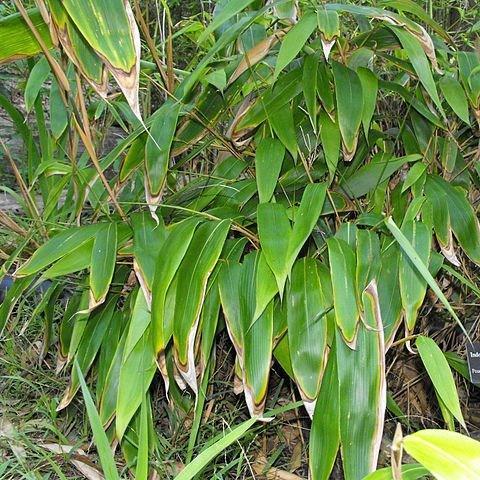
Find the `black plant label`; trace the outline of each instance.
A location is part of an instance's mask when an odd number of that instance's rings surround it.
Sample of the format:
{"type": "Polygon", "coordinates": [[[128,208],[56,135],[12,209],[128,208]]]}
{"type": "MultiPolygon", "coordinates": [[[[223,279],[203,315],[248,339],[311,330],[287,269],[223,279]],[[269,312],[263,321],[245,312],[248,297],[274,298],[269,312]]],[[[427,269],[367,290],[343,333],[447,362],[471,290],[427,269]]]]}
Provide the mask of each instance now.
{"type": "Polygon", "coordinates": [[[480,343],[478,342],[471,343],[467,341],[467,358],[471,382],[475,384],[480,384],[480,343]]]}

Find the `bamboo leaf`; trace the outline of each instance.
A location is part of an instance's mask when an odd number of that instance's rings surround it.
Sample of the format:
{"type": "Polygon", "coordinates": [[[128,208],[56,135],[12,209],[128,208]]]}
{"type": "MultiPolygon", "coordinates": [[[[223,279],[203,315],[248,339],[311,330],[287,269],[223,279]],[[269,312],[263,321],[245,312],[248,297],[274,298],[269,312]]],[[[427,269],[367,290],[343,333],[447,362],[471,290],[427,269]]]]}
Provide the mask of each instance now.
{"type": "Polygon", "coordinates": [[[71,19],[83,37],[93,49],[104,61],[108,69],[116,79],[130,106],[136,115],[140,117],[138,94],[140,66],[140,36],[129,3],[121,0],[115,0],[99,2],[92,0],[64,0],[62,4],[71,19]],[[122,38],[122,42],[118,42],[118,38],[122,38]]]}
{"type": "Polygon", "coordinates": [[[267,262],[274,274],[277,282],[278,290],[282,296],[284,287],[288,274],[288,269],[286,261],[292,229],[284,206],[280,204],[259,204],[257,210],[257,219],[260,242],[267,262]]]}
{"type": "Polygon", "coordinates": [[[260,204],[261,203],[270,201],[276,186],[282,165],[285,153],[285,148],[280,141],[272,138],[270,139],[264,139],[260,141],[257,147],[255,159],[256,178],[260,204]]]}
{"type": "Polygon", "coordinates": [[[466,430],[466,427],[461,410],[457,390],[453,376],[447,361],[443,353],[434,341],[428,337],[420,336],[416,340],[416,345],[423,363],[438,395],[443,402],[445,406],[466,430]]]}
{"type": "Polygon", "coordinates": [[[399,39],[408,56],[408,57],[418,76],[420,81],[442,115],[445,116],[440,100],[427,57],[419,41],[409,32],[402,27],[398,27],[390,26],[390,27],[399,39]]]}
{"type": "MultiPolygon", "coordinates": [[[[416,480],[424,478],[425,476],[429,474],[429,471],[420,464],[409,464],[403,465],[401,467],[402,480],[416,480]]],[[[387,467],[378,470],[366,476],[363,480],[395,480],[393,474],[392,467],[387,467]]]]}
{"type": "Polygon", "coordinates": [[[152,292],[152,332],[155,352],[157,355],[164,350],[173,332],[166,327],[165,316],[165,312],[167,293],[174,277],[187,251],[199,221],[198,219],[194,218],[176,224],[170,228],[169,241],[164,244],[156,264],[152,292]]]}
{"type": "Polygon", "coordinates": [[[465,252],[473,262],[480,264],[480,226],[477,218],[472,206],[466,197],[465,192],[442,179],[441,177],[434,175],[428,175],[425,184],[425,193],[435,206],[439,201],[443,200],[443,205],[447,206],[449,214],[451,227],[458,241],[465,252]]]}
{"type": "Polygon", "coordinates": [[[206,40],[208,36],[237,14],[243,10],[251,4],[255,0],[230,0],[221,10],[219,14],[215,15],[213,20],[202,33],[198,39],[198,42],[201,43],[206,40]]]}
{"type": "Polygon", "coordinates": [[[377,462],[381,441],[386,403],[385,355],[382,321],[380,315],[376,285],[374,280],[365,290],[362,296],[364,308],[364,323],[360,323],[355,350],[346,345],[341,336],[336,334],[336,351],[339,385],[340,431],[341,446],[344,475],[346,480],[361,480],[366,475],[376,469],[377,462]]]}
{"type": "Polygon", "coordinates": [[[309,450],[309,470],[312,480],[328,480],[334,465],[340,443],[339,381],[338,378],[335,349],[333,349],[329,355],[324,377],[322,381],[318,397],[312,422],[309,450]]]}
{"type": "MultiPolygon", "coordinates": [[[[42,50],[35,37],[19,12],[4,17],[0,19],[0,64],[17,60],[21,58],[33,56],[41,52],[42,50]]],[[[47,48],[52,48],[52,41],[48,27],[37,8],[28,10],[28,16],[38,31],[47,48]]]]}
{"type": "Polygon", "coordinates": [[[314,12],[307,12],[285,36],[282,41],[275,68],[274,77],[276,79],[281,71],[294,59],[301,50],[314,30],[317,24],[316,16],[314,12]]]}
{"type": "Polygon", "coordinates": [[[326,60],[328,60],[330,52],[336,39],[340,34],[339,14],[335,11],[319,8],[317,11],[317,19],[318,27],[321,33],[321,38],[324,56],[326,60]]]}
{"type": "MultiPolygon", "coordinates": [[[[407,254],[403,251],[399,269],[400,291],[403,308],[405,312],[405,321],[409,332],[413,332],[419,309],[423,303],[427,287],[427,283],[415,265],[407,254]]],[[[412,247],[423,264],[428,265],[431,248],[431,234],[428,228],[425,224],[411,220],[402,226],[402,233],[412,247]]]]}
{"type": "Polygon", "coordinates": [[[451,432],[442,430],[423,430],[407,436],[403,440],[404,447],[408,454],[424,465],[438,480],[460,480],[465,479],[480,480],[480,442],[455,432],[451,432]]]}
{"type": "Polygon", "coordinates": [[[147,201],[155,199],[160,195],[164,185],[170,159],[170,151],[176,128],[181,106],[180,102],[173,104],[167,101],[156,113],[150,131],[150,135],[147,139],[145,150],[145,166],[148,185],[148,196],[147,201]]]}
{"type": "Polygon", "coordinates": [[[295,381],[299,389],[309,416],[313,417],[316,400],[325,367],[327,348],[327,320],[325,316],[326,310],[321,294],[322,289],[316,259],[303,258],[296,262],[292,270],[290,285],[286,295],[289,349],[291,353],[291,363],[295,381]]]}
{"type": "Polygon", "coordinates": [[[449,313],[455,320],[468,339],[469,336],[460,320],[453,309],[445,296],[430,273],[427,267],[405,236],[395,223],[391,217],[388,217],[385,222],[386,225],[402,249],[417,269],[421,275],[426,281],[435,294],[444,305],[449,313]]]}
{"type": "Polygon", "coordinates": [[[314,131],[316,131],[317,121],[317,86],[318,58],[312,54],[305,57],[303,68],[302,84],[305,101],[309,117],[313,127],[314,131]]]}
{"type": "Polygon", "coordinates": [[[337,170],[337,166],[340,152],[341,142],[341,136],[339,127],[337,123],[333,122],[329,116],[325,112],[321,111],[319,116],[320,126],[320,137],[327,167],[329,172],[330,181],[332,181],[337,170]]]}
{"type": "Polygon", "coordinates": [[[205,222],[196,230],[178,271],[178,278],[173,325],[173,333],[176,364],[182,376],[195,393],[197,393],[197,385],[194,354],[194,347],[198,324],[206,290],[207,281],[220,255],[230,227],[230,223],[227,219],[220,222],[205,222]]]}
{"type": "Polygon", "coordinates": [[[44,82],[50,74],[50,67],[46,58],[47,57],[41,57],[32,69],[28,78],[25,88],[25,92],[24,96],[25,102],[25,107],[27,112],[30,112],[36,100],[44,82]]]}
{"type": "Polygon", "coordinates": [[[123,357],[118,382],[118,395],[116,405],[116,433],[117,439],[121,440],[128,425],[141,404],[142,399],[149,388],[156,370],[156,365],[151,334],[151,327],[148,326],[131,351],[123,357]]]}
{"type": "Polygon", "coordinates": [[[353,345],[355,341],[356,334],[359,317],[359,311],[357,302],[356,269],[356,258],[354,250],[344,241],[335,237],[331,237],[327,241],[332,282],[336,322],[343,336],[348,344],[353,345]]]}
{"type": "Polygon", "coordinates": [[[117,223],[109,223],[100,230],[95,237],[93,245],[92,253],[90,277],[90,303],[89,308],[93,308],[104,301],[110,287],[116,262],[117,244],[117,223]]]}
{"type": "Polygon", "coordinates": [[[363,104],[362,117],[362,123],[365,135],[368,141],[368,137],[371,121],[377,104],[378,82],[377,76],[370,69],[363,67],[357,68],[357,74],[360,80],[362,87],[363,104]]]}
{"type": "Polygon", "coordinates": [[[337,62],[332,62],[332,68],[335,85],[336,95],[336,101],[339,126],[345,149],[345,158],[347,161],[352,159],[356,149],[358,137],[358,131],[362,120],[364,100],[363,102],[362,85],[358,76],[353,70],[337,62]]]}
{"type": "Polygon", "coordinates": [[[37,273],[54,262],[84,243],[93,238],[104,228],[105,224],[100,223],[79,227],[74,227],[66,230],[56,235],[38,249],[22,267],[16,272],[16,276],[25,276],[37,273]]]}
{"type": "Polygon", "coordinates": [[[461,85],[454,77],[444,75],[439,82],[439,85],[445,99],[457,116],[466,123],[470,125],[470,122],[467,97],[461,85]]]}

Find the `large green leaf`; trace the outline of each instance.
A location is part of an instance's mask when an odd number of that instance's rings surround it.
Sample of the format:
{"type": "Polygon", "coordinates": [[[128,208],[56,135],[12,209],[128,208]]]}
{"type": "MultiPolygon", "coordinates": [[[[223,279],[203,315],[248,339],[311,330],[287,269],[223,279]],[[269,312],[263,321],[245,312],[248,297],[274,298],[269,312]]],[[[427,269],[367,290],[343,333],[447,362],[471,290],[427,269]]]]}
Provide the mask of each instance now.
{"type": "Polygon", "coordinates": [[[445,75],[439,82],[440,88],[447,102],[458,117],[466,123],[470,123],[467,98],[461,84],[453,77],[445,75]]]}
{"type": "Polygon", "coordinates": [[[316,14],[313,12],[307,12],[300,20],[286,35],[283,39],[279,51],[275,68],[274,77],[277,78],[280,73],[297,55],[301,50],[314,30],[317,24],[316,14]]]}
{"type": "MultiPolygon", "coordinates": [[[[402,255],[399,268],[400,292],[403,307],[405,314],[405,321],[409,332],[413,331],[419,310],[423,303],[425,296],[427,287],[427,283],[407,254],[402,251],[402,255]]],[[[410,221],[402,226],[402,232],[405,236],[423,263],[427,265],[429,261],[431,248],[431,233],[426,225],[420,222],[410,221]]]]}
{"type": "Polygon", "coordinates": [[[112,280],[116,262],[117,244],[117,223],[109,223],[102,228],[96,235],[94,239],[92,253],[90,277],[90,309],[103,302],[108,292],[112,280]]]}
{"type": "Polygon", "coordinates": [[[187,383],[196,394],[197,386],[194,352],[195,339],[202,306],[205,297],[207,281],[220,255],[230,227],[230,223],[227,219],[219,222],[206,222],[199,226],[195,233],[178,270],[178,277],[173,324],[173,333],[175,352],[175,361],[180,372],[187,383]]]}
{"type": "Polygon", "coordinates": [[[354,251],[345,241],[331,236],[327,241],[332,282],[336,322],[343,336],[349,345],[354,345],[360,313],[357,298],[356,271],[356,256],[354,251]]]}
{"type": "Polygon", "coordinates": [[[166,102],[160,109],[156,111],[155,115],[145,147],[145,166],[148,185],[148,194],[147,201],[154,200],[160,195],[164,186],[166,174],[169,166],[170,156],[170,150],[173,140],[181,107],[181,103],[166,102]]]}
{"type": "Polygon", "coordinates": [[[327,325],[326,310],[321,293],[323,287],[319,277],[317,261],[311,258],[304,258],[296,262],[292,270],[291,279],[286,297],[289,347],[291,354],[291,362],[295,381],[299,389],[306,408],[310,416],[313,417],[315,402],[320,386],[324,370],[327,350],[327,325]]]}
{"type": "Polygon", "coordinates": [[[192,239],[195,229],[200,221],[195,218],[191,218],[169,227],[169,241],[164,244],[157,260],[152,288],[152,333],[154,344],[154,348],[157,355],[164,350],[172,334],[172,325],[167,325],[165,318],[165,312],[167,293],[174,277],[183,259],[192,239]]]}
{"type": "Polygon", "coordinates": [[[480,442],[455,432],[451,432],[442,430],[422,430],[404,438],[403,442],[406,452],[425,466],[438,480],[480,480],[480,442]]]}
{"type": "Polygon", "coordinates": [[[256,179],[260,203],[267,202],[271,199],[276,186],[282,165],[285,153],[285,147],[276,139],[271,138],[269,139],[264,139],[258,144],[255,157],[256,179]]]}
{"type": "Polygon", "coordinates": [[[309,469],[312,480],[328,480],[334,465],[340,443],[340,414],[339,383],[337,371],[337,363],[336,354],[333,349],[330,353],[324,376],[316,404],[312,424],[309,446],[309,469]]]}
{"type": "MultiPolygon", "coordinates": [[[[20,13],[16,13],[0,19],[0,64],[35,55],[41,52],[42,50],[35,37],[26,23],[23,19],[20,13]]],[[[49,30],[38,9],[30,9],[27,13],[34,26],[35,26],[47,48],[52,48],[52,42],[49,30]]]]}
{"type": "Polygon", "coordinates": [[[73,227],[56,235],[46,243],[40,247],[20,269],[16,273],[17,276],[25,276],[36,273],[43,269],[84,243],[93,238],[104,228],[105,224],[99,223],[80,227],[73,227]]]}
{"type": "Polygon", "coordinates": [[[347,160],[352,160],[357,145],[359,128],[362,120],[364,101],[363,103],[362,85],[356,72],[345,66],[337,62],[332,62],[332,68],[335,85],[337,110],[339,126],[343,141],[345,158],[347,160]]]}
{"type": "Polygon", "coordinates": [[[375,470],[381,442],[386,401],[385,357],[383,330],[375,282],[371,282],[362,295],[364,310],[364,322],[359,325],[355,350],[346,345],[341,335],[336,334],[336,350],[339,385],[340,431],[341,447],[344,475],[346,480],[360,480],[369,473],[375,470]]]}
{"type": "Polygon", "coordinates": [[[420,335],[416,340],[416,345],[423,363],[438,395],[446,407],[466,430],[466,427],[461,410],[457,390],[453,376],[447,361],[443,353],[437,345],[434,340],[420,335]]]}

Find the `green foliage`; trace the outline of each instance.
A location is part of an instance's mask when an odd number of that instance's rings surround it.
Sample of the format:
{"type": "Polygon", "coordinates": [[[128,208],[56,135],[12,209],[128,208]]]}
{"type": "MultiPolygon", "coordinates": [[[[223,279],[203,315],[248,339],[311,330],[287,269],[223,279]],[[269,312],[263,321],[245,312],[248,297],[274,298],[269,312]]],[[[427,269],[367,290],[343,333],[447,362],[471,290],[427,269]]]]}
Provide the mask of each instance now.
{"type": "MultiPolygon", "coordinates": [[[[24,100],[35,121],[25,123],[20,112],[2,95],[0,103],[18,128],[29,151],[27,175],[18,174],[21,195],[32,222],[22,218],[20,228],[30,233],[24,262],[17,261],[18,252],[11,253],[17,279],[0,310],[2,331],[19,297],[41,274],[44,279],[73,276],[83,288],[74,293],[59,327],[59,365],[73,371],[59,410],[67,406],[80,387],[106,476],[117,475],[107,442],[117,440],[137,478],[148,478],[153,426],[150,391],[156,375],[162,378],[173,409],[182,409],[181,390],[191,390],[197,402],[188,458],[192,458],[205,400],[204,390],[215,361],[213,346],[221,331],[227,331],[236,354],[235,379],[252,417],[198,454],[176,478],[195,478],[221,451],[271,414],[265,413],[272,359],[276,358],[296,385],[312,421],[309,451],[311,478],[328,479],[340,450],[345,479],[388,478],[377,466],[387,401],[386,352],[399,337],[419,333],[418,320],[429,286],[461,329],[465,329],[436,278],[445,259],[458,268],[462,261],[480,264],[480,225],[469,192],[480,187],[478,161],[469,159],[480,120],[480,59],[475,52],[449,49],[450,36],[413,1],[381,2],[382,8],[347,4],[299,2],[299,8],[250,0],[218,2],[209,26],[194,22],[171,34],[158,49],[147,28],[141,31],[155,63],[140,62],[139,33],[128,2],[48,2],[45,6],[53,38],[47,37],[48,57],[31,60],[24,100]],[[200,56],[184,70],[173,69],[172,37],[196,34],[200,56]],[[103,122],[121,125],[126,135],[103,157],[93,134],[103,122]],[[105,99],[109,71],[125,96],[105,99]],[[158,109],[152,108],[150,93],[160,87],[162,102],[158,109]],[[96,381],[96,400],[91,397],[83,377],[96,381]],[[73,68],[94,90],[84,92],[73,68]],[[49,122],[45,121],[42,103],[49,98],[49,122]],[[416,17],[428,25],[432,35],[414,21],[416,17]],[[78,153],[79,138],[86,149],[78,153]]],[[[465,426],[455,385],[447,360],[434,340],[420,335],[415,342],[449,427],[454,419],[465,426]]],[[[405,449],[438,478],[449,478],[451,466],[426,450],[425,444],[444,449],[448,435],[425,431],[404,438],[405,449]]],[[[0,20],[17,35],[14,42],[0,46],[0,62],[35,54],[41,50],[17,16],[0,20]],[[25,37],[29,51],[18,46],[25,37]]],[[[469,453],[479,447],[464,438],[466,452],[458,451],[464,471],[479,471],[469,453]]],[[[404,467],[405,479],[426,473],[422,466],[404,467]]],[[[29,13],[44,37],[47,27],[36,10],[29,13]]]]}

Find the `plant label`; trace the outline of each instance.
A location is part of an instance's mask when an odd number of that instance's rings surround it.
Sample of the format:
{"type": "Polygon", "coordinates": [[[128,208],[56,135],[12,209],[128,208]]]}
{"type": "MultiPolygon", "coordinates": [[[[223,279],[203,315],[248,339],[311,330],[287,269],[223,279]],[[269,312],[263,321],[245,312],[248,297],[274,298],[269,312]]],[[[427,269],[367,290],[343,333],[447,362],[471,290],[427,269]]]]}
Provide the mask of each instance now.
{"type": "Polygon", "coordinates": [[[467,359],[469,370],[470,378],[472,383],[476,384],[480,384],[480,342],[469,343],[468,341],[467,346],[467,359]]]}

